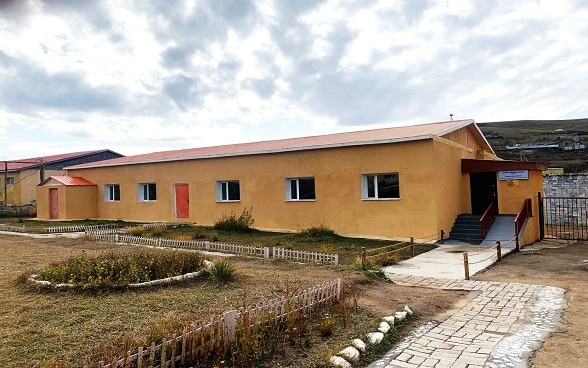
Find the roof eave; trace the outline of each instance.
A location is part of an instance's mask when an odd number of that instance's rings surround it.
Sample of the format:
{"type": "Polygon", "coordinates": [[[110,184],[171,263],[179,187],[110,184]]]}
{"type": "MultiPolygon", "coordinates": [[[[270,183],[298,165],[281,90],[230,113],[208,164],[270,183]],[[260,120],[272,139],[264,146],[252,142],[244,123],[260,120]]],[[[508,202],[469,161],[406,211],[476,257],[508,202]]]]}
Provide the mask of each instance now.
{"type": "Polygon", "coordinates": [[[72,170],[120,166],[157,163],[206,159],[243,156],[291,152],[335,148],[369,145],[386,144],[398,143],[422,140],[432,139],[432,135],[421,135],[417,136],[407,137],[393,139],[376,140],[370,141],[352,142],[333,144],[298,147],[292,148],[274,149],[258,151],[243,152],[220,154],[196,156],[190,156],[164,159],[144,160],[129,162],[115,163],[107,164],[98,162],[89,166],[85,165],[65,167],[64,170],[72,170]]]}

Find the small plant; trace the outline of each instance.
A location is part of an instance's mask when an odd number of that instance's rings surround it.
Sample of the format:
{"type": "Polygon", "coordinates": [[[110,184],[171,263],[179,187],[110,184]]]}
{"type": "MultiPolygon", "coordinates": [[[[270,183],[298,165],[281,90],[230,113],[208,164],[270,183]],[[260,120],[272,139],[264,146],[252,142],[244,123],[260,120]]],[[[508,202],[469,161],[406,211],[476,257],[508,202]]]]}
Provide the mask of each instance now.
{"type": "Polygon", "coordinates": [[[356,270],[364,272],[367,276],[372,277],[383,279],[387,279],[385,274],[375,263],[368,259],[363,263],[361,258],[357,257],[354,262],[354,267],[356,270]]]}
{"type": "Polygon", "coordinates": [[[242,213],[238,217],[233,211],[228,215],[224,214],[215,222],[214,229],[226,231],[232,231],[243,232],[252,231],[251,227],[254,221],[252,214],[252,208],[248,209],[244,209],[242,213]]]}
{"type": "Polygon", "coordinates": [[[136,227],[132,227],[129,231],[129,233],[131,236],[135,236],[139,237],[141,236],[145,233],[145,229],[143,227],[139,226],[134,226],[136,227]]]}
{"type": "Polygon", "coordinates": [[[317,329],[322,337],[327,337],[332,335],[333,333],[336,322],[335,318],[331,316],[327,313],[324,313],[322,317],[319,321],[317,325],[317,329]]]}
{"type": "Polygon", "coordinates": [[[150,229],[149,234],[154,237],[159,237],[165,234],[167,231],[166,227],[162,225],[160,225],[150,229]]]}
{"type": "Polygon", "coordinates": [[[206,238],[206,234],[202,231],[197,229],[191,237],[193,240],[204,239],[206,238]]]}
{"type": "Polygon", "coordinates": [[[177,235],[176,238],[176,240],[183,241],[188,241],[193,240],[193,237],[189,235],[177,235]]]}
{"type": "Polygon", "coordinates": [[[329,245],[324,244],[322,245],[321,245],[319,249],[319,253],[330,254],[334,253],[334,247],[329,245]]]}
{"type": "Polygon", "coordinates": [[[215,262],[210,271],[213,277],[218,281],[225,282],[234,280],[236,269],[234,265],[230,262],[226,260],[222,260],[215,262]]]}
{"type": "Polygon", "coordinates": [[[313,239],[326,239],[335,237],[338,235],[334,232],[335,231],[324,225],[318,226],[313,226],[300,232],[301,236],[313,239]]]}
{"type": "Polygon", "coordinates": [[[218,234],[213,234],[211,237],[211,241],[214,242],[219,242],[220,240],[220,238],[218,234]]]}

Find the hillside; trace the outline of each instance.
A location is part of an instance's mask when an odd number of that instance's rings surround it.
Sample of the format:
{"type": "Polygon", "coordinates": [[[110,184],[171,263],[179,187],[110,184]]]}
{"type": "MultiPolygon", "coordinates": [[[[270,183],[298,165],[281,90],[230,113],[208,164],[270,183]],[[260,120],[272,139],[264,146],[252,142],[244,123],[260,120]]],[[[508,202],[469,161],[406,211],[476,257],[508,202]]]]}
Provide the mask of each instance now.
{"type": "Polygon", "coordinates": [[[579,132],[580,141],[588,147],[588,118],[586,119],[564,120],[528,120],[478,123],[479,127],[499,157],[511,160],[521,160],[536,161],[544,164],[551,168],[553,167],[564,168],[564,172],[580,172],[588,169],[588,150],[564,150],[560,148],[536,149],[507,150],[507,146],[530,144],[545,145],[549,144],[562,146],[572,144],[575,134],[579,132]]]}

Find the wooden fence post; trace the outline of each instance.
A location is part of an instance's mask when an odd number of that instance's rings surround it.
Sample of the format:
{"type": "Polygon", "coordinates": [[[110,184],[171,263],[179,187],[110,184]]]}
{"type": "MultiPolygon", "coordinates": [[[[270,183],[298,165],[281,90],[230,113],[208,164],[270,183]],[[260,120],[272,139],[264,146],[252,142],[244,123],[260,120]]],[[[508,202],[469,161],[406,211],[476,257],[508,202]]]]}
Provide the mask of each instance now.
{"type": "Polygon", "coordinates": [[[335,265],[339,265],[339,256],[338,254],[334,254],[334,263],[335,265]]]}
{"type": "Polygon", "coordinates": [[[142,368],[143,354],[143,348],[142,346],[138,348],[137,357],[137,368],[142,368]]]}
{"type": "Polygon", "coordinates": [[[414,239],[412,236],[410,239],[410,243],[411,257],[414,257],[415,256],[414,239]]]}
{"type": "Polygon", "coordinates": [[[363,246],[360,254],[362,267],[363,268],[365,268],[367,265],[367,258],[366,260],[367,254],[365,246],[364,248],[363,246]]]}
{"type": "Polygon", "coordinates": [[[228,341],[228,343],[232,343],[235,341],[236,337],[236,319],[237,311],[233,310],[227,312],[225,312],[223,316],[224,318],[224,323],[225,341],[228,341]]]}
{"type": "Polygon", "coordinates": [[[464,267],[465,275],[465,279],[468,280],[470,279],[469,270],[468,254],[467,252],[463,252],[464,267]]]}
{"type": "Polygon", "coordinates": [[[166,351],[167,339],[165,338],[163,338],[161,348],[161,368],[166,368],[166,351]]]}
{"type": "Polygon", "coordinates": [[[496,241],[497,257],[497,261],[499,261],[500,262],[502,258],[501,253],[501,245],[500,241],[496,241]]]}

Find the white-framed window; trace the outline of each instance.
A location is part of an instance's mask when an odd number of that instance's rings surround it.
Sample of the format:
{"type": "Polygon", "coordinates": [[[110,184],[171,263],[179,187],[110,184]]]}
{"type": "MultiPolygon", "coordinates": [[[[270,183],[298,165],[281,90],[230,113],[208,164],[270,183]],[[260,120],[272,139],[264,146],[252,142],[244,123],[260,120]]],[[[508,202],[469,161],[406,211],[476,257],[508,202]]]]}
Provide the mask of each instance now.
{"type": "Polygon", "coordinates": [[[286,200],[291,201],[303,201],[307,200],[311,201],[316,199],[315,186],[315,181],[314,177],[307,177],[305,178],[287,178],[285,181],[285,194],[286,200]]]}
{"type": "Polygon", "coordinates": [[[399,182],[399,172],[392,172],[390,173],[366,174],[362,175],[362,199],[400,199],[399,182]]]}
{"type": "Polygon", "coordinates": [[[229,181],[220,181],[216,182],[216,200],[219,202],[225,202],[240,201],[240,186],[239,181],[235,180],[229,181]]]}
{"type": "Polygon", "coordinates": [[[14,177],[7,177],[6,180],[6,185],[14,185],[14,177]]]}
{"type": "Polygon", "coordinates": [[[107,184],[106,186],[105,184],[104,195],[104,200],[108,202],[115,201],[120,201],[120,185],[118,184],[107,184]]]}
{"type": "Polygon", "coordinates": [[[154,183],[140,183],[138,186],[138,200],[141,201],[154,201],[157,199],[156,192],[156,184],[154,183]]]}

